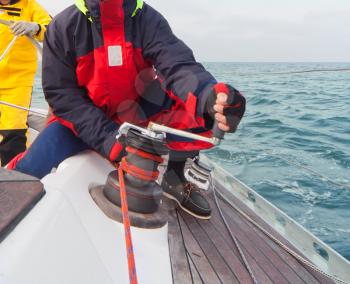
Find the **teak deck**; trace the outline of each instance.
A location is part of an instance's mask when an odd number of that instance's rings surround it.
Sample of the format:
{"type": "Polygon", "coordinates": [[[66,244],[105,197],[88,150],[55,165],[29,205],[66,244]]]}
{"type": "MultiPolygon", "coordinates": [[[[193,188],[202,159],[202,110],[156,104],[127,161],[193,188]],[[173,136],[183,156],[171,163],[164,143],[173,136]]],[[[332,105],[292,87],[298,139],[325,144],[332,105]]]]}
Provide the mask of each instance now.
{"type": "Polygon", "coordinates": [[[29,114],[28,119],[28,126],[29,124],[31,128],[39,132],[41,132],[45,127],[47,123],[47,119],[46,119],[42,117],[31,114],[29,114]]]}
{"type": "MultiPolygon", "coordinates": [[[[223,283],[254,283],[220,215],[212,192],[207,195],[213,210],[211,221],[198,220],[187,214],[178,210],[171,210],[169,217],[169,246],[174,284],[195,283],[204,283],[208,284],[223,283]]],[[[218,196],[219,204],[228,223],[234,235],[238,241],[258,283],[274,283],[278,284],[289,283],[294,284],[335,283],[321,274],[312,270],[301,263],[245,219],[229,204],[218,196]]],[[[266,230],[290,248],[294,248],[267,224],[235,197],[231,196],[222,189],[216,188],[227,198],[247,214],[266,230]]]]}
{"type": "Polygon", "coordinates": [[[7,236],[26,215],[31,209],[41,198],[45,193],[43,189],[43,186],[40,181],[32,177],[13,171],[9,171],[0,167],[0,243],[7,236]]]}

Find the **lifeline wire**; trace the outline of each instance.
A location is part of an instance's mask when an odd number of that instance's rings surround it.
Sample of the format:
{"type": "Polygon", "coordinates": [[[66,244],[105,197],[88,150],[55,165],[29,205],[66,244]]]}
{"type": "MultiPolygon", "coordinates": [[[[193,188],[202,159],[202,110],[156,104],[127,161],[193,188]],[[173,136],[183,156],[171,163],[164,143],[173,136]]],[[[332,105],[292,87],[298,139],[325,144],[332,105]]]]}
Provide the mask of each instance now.
{"type": "Polygon", "coordinates": [[[350,68],[340,68],[338,69],[315,69],[305,70],[295,71],[277,72],[272,72],[248,73],[239,73],[236,75],[243,76],[247,76],[266,75],[283,75],[296,74],[311,73],[330,72],[349,72],[350,70],[350,68]]]}
{"type": "MultiPolygon", "coordinates": [[[[282,157],[282,156],[271,149],[272,150],[267,150],[263,152],[274,156],[290,165],[296,166],[304,169],[316,177],[318,177],[320,180],[325,181],[338,187],[348,190],[350,190],[350,185],[345,183],[337,182],[333,180],[325,175],[305,165],[295,159],[293,161],[287,158],[282,157]]],[[[246,153],[244,153],[245,159],[246,163],[247,162],[246,153]]]]}
{"type": "Polygon", "coordinates": [[[18,36],[15,36],[11,41],[2,54],[1,54],[0,58],[0,62],[2,61],[11,49],[15,43],[18,38],[18,36]]]}
{"type": "MultiPolygon", "coordinates": [[[[37,49],[41,55],[43,54],[43,50],[40,44],[32,37],[28,35],[25,36],[33,43],[33,44],[37,49]]],[[[0,24],[6,25],[6,26],[10,27],[13,23],[12,21],[8,21],[0,19],[0,24]]]]}
{"type": "Polygon", "coordinates": [[[3,105],[17,109],[30,112],[31,113],[40,117],[47,118],[47,115],[44,114],[40,112],[36,111],[35,111],[31,109],[16,105],[6,102],[0,100],[0,105],[3,105]]]}
{"type": "Polygon", "coordinates": [[[345,184],[333,181],[333,180],[322,174],[300,163],[298,163],[282,157],[278,155],[276,155],[278,158],[282,160],[291,165],[292,165],[303,168],[304,169],[308,171],[315,176],[317,176],[322,179],[338,187],[350,190],[350,185],[345,184]]]}

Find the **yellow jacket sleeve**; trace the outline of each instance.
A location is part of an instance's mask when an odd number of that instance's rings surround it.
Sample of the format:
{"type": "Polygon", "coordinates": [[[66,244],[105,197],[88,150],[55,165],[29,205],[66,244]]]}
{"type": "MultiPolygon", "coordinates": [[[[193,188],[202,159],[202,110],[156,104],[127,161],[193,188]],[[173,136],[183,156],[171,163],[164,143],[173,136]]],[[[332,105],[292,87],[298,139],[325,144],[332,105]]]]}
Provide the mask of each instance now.
{"type": "Polygon", "coordinates": [[[35,39],[39,41],[43,41],[47,25],[49,24],[51,20],[51,16],[48,13],[38,2],[34,0],[33,3],[32,17],[31,21],[36,23],[40,26],[39,31],[34,37],[35,39]]]}

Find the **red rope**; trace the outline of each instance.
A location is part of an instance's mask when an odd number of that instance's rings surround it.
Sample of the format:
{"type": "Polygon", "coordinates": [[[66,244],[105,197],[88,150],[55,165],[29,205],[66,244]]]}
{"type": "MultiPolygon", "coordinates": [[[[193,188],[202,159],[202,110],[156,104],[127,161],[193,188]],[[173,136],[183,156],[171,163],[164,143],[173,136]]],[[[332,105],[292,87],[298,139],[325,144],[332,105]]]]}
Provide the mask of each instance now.
{"type": "Polygon", "coordinates": [[[160,156],[151,154],[138,149],[133,148],[129,146],[127,148],[126,146],[126,151],[129,153],[135,154],[143,158],[152,160],[158,163],[162,163],[163,161],[163,160],[160,156]]]}
{"type": "Polygon", "coordinates": [[[123,171],[137,178],[147,181],[153,181],[157,179],[159,175],[159,172],[157,171],[146,171],[138,167],[127,162],[126,158],[124,157],[121,162],[120,164],[123,171]]]}
{"type": "Polygon", "coordinates": [[[136,284],[138,283],[137,278],[136,268],[133,248],[131,232],[130,225],[130,221],[128,211],[128,205],[127,201],[125,183],[124,179],[124,175],[122,167],[118,166],[119,184],[120,190],[121,204],[122,214],[124,227],[126,244],[127,256],[128,262],[129,276],[130,284],[136,284]]]}
{"type": "MultiPolygon", "coordinates": [[[[124,228],[127,254],[129,275],[130,284],[138,284],[136,269],[132,240],[130,225],[130,221],[128,211],[128,207],[126,190],[124,176],[124,172],[133,176],[139,179],[152,182],[156,180],[159,175],[159,171],[146,171],[132,164],[127,161],[125,156],[121,161],[118,167],[119,183],[120,192],[121,206],[124,228]]],[[[130,147],[127,147],[126,150],[129,153],[137,155],[144,159],[148,159],[162,164],[163,160],[161,157],[130,147]]]]}

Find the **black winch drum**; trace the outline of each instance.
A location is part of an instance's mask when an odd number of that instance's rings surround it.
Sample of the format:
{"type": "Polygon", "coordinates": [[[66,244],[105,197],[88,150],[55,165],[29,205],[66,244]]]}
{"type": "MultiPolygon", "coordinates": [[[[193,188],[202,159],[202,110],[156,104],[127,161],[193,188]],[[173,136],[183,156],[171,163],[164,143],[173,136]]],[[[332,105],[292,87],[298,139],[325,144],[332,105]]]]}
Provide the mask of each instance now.
{"type": "MultiPolygon", "coordinates": [[[[135,177],[129,174],[125,174],[125,183],[129,210],[137,213],[150,214],[155,212],[158,210],[161,200],[163,191],[159,185],[154,181],[149,182],[135,177]]],[[[153,155],[160,156],[168,154],[168,149],[163,139],[159,138],[148,137],[136,130],[131,129],[126,136],[126,144],[130,147],[153,155]]],[[[103,191],[108,200],[117,206],[121,206],[118,171],[113,171],[108,177],[105,185],[103,191]]],[[[146,171],[152,172],[157,170],[159,164],[152,160],[143,158],[138,155],[128,152],[126,156],[126,161],[146,171]]]]}

